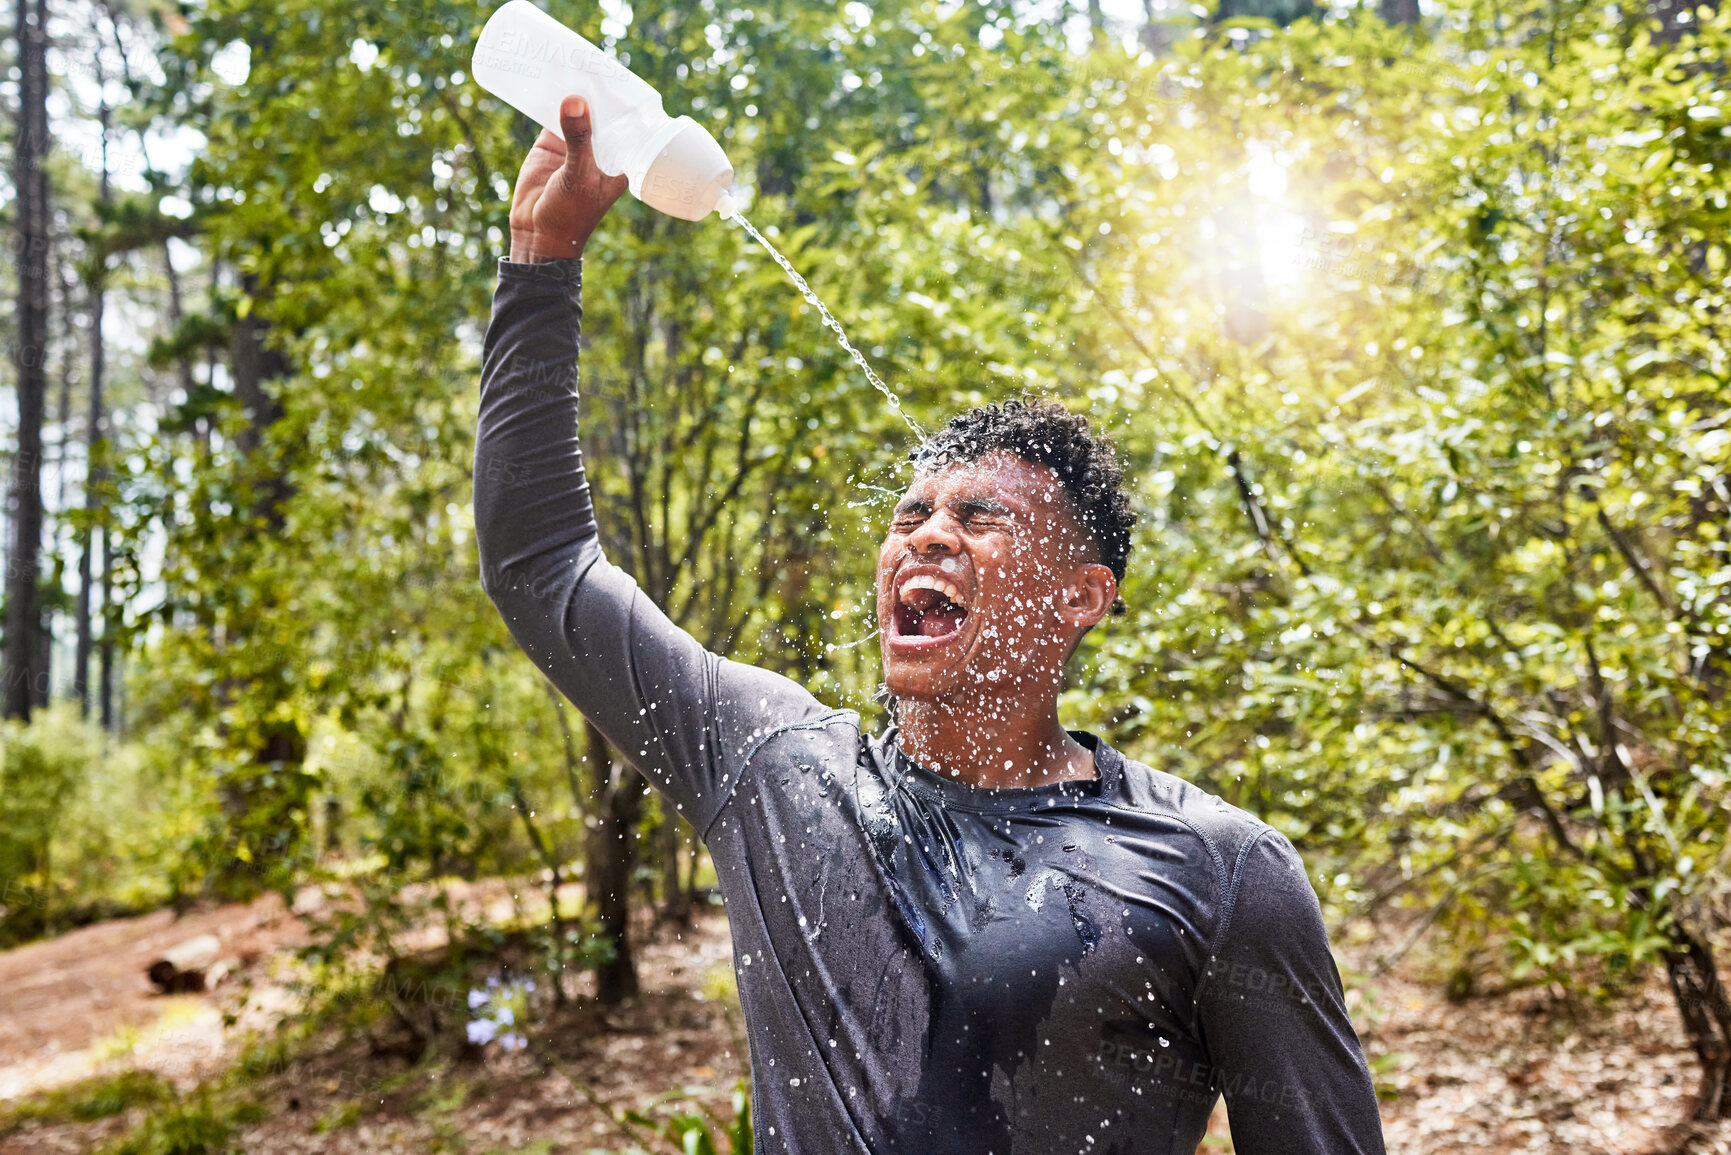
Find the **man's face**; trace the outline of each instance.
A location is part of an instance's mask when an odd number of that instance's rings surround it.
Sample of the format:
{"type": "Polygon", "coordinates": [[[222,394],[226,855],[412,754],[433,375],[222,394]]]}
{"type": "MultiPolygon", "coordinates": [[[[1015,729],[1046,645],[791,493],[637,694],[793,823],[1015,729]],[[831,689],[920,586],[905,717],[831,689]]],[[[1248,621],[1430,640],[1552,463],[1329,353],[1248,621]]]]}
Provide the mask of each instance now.
{"type": "Polygon", "coordinates": [[[1055,471],[999,450],[977,459],[918,474],[896,507],[876,565],[877,613],[885,679],[889,691],[902,699],[961,697],[980,691],[1012,697],[1054,680],[1076,636],[1099,618],[1065,603],[1085,570],[1095,583],[1115,583],[1079,524],[1055,471]]]}

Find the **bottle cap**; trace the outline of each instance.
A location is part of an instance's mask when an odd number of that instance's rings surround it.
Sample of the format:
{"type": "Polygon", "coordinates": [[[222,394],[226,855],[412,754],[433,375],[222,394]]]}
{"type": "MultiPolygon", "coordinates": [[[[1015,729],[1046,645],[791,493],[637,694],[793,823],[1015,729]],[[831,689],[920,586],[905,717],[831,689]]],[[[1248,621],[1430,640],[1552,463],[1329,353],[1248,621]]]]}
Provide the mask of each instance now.
{"type": "Polygon", "coordinates": [[[659,147],[630,191],[643,202],[660,211],[685,220],[701,220],[717,207],[731,186],[734,171],[720,145],[702,125],[685,115],[675,119],[656,136],[659,147]]]}

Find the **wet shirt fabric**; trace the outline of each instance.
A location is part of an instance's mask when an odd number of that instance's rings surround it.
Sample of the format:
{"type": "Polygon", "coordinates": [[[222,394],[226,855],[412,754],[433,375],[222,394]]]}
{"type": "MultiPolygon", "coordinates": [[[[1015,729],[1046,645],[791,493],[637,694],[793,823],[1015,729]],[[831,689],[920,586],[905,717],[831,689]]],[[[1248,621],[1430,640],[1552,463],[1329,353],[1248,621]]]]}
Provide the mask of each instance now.
{"type": "Polygon", "coordinates": [[[1125,757],[1090,733],[1075,733],[1094,752],[1097,778],[1025,789],[982,789],[936,775],[901,752],[894,733],[863,734],[857,713],[830,708],[784,676],[716,656],[675,625],[601,552],[579,446],[577,390],[581,265],[580,258],[527,265],[501,259],[484,353],[473,497],[484,587],[527,655],[693,825],[711,852],[728,912],[750,1051],[757,1149],[764,1152],[1025,1155],[1194,1152],[1222,1093],[1240,1155],[1383,1152],[1376,1100],[1312,889],[1294,847],[1271,827],[1180,779],[1125,757]]]}

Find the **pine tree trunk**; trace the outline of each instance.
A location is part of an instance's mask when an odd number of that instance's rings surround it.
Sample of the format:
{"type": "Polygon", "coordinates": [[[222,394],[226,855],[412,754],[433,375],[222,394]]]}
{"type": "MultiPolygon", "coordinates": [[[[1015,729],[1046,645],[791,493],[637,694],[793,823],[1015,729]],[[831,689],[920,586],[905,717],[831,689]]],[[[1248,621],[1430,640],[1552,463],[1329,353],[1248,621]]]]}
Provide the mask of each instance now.
{"type": "MultiPolygon", "coordinates": [[[[100,459],[99,445],[104,435],[104,382],[105,368],[104,323],[106,276],[106,252],[99,252],[91,274],[90,295],[90,365],[86,422],[87,465],[84,492],[84,509],[92,514],[99,506],[105,471],[98,463],[100,459]]],[[[73,674],[74,695],[79,699],[81,717],[90,717],[89,669],[92,644],[92,571],[96,529],[90,528],[83,531],[79,561],[76,609],[76,645],[73,674]]],[[[102,139],[99,201],[103,206],[111,202],[107,153],[110,110],[104,102],[99,111],[102,139]]]]}
{"type": "Polygon", "coordinates": [[[114,668],[114,642],[113,637],[114,609],[112,597],[113,548],[112,530],[104,528],[103,533],[103,566],[101,582],[103,628],[98,650],[99,658],[99,674],[98,693],[100,726],[105,733],[113,733],[118,736],[120,732],[114,708],[113,680],[114,668]]]}
{"type": "MultiPolygon", "coordinates": [[[[56,416],[56,424],[60,432],[57,456],[55,510],[66,509],[67,478],[74,439],[71,430],[73,416],[72,381],[75,374],[75,359],[69,355],[61,358],[56,416]]],[[[59,312],[65,344],[69,350],[77,344],[77,330],[72,302],[75,294],[72,279],[67,273],[67,261],[54,261],[53,265],[59,286],[59,312]]]]}
{"type": "Polygon", "coordinates": [[[18,304],[17,341],[14,351],[19,426],[9,494],[11,537],[7,558],[6,596],[3,717],[29,720],[39,684],[45,691],[48,673],[41,663],[38,581],[43,513],[41,487],[42,436],[46,396],[48,187],[45,157],[51,145],[47,125],[46,0],[17,0],[19,98],[13,169],[17,231],[18,304]]]}
{"type": "Polygon", "coordinates": [[[33,659],[32,690],[31,702],[33,709],[45,708],[49,705],[52,676],[53,609],[44,604],[41,585],[38,589],[37,621],[34,636],[36,651],[33,659]]]}

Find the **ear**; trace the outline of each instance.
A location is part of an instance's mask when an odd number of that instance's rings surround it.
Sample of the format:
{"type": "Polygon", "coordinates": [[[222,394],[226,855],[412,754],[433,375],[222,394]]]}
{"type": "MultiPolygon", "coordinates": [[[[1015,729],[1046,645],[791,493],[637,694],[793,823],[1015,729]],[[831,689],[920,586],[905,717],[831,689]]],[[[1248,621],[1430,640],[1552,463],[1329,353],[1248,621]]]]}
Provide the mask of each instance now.
{"type": "Polygon", "coordinates": [[[1100,563],[1088,563],[1077,567],[1066,584],[1056,595],[1056,607],[1059,618],[1077,629],[1079,634],[1094,626],[1107,615],[1117,597],[1118,589],[1117,581],[1110,567],[1100,563]]]}

